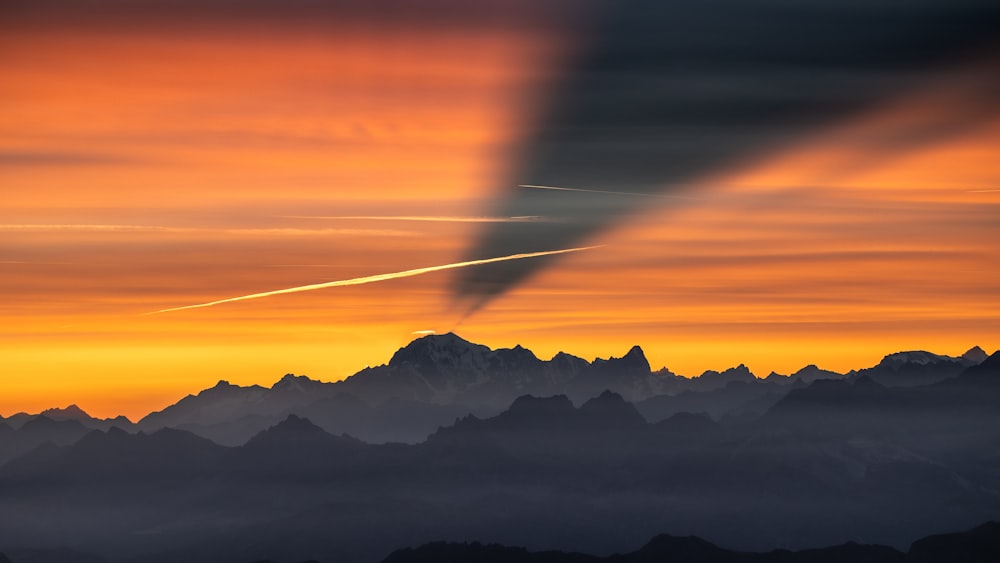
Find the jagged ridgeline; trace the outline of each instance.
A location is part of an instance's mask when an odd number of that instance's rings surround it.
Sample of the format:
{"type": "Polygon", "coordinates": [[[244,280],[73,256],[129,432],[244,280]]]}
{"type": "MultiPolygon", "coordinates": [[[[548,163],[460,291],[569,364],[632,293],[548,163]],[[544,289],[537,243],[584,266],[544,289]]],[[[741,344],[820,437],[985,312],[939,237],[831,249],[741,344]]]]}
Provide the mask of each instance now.
{"type": "MultiPolygon", "coordinates": [[[[450,334],[420,338],[396,353],[388,364],[364,370],[340,383],[325,383],[290,374],[269,388],[222,383],[134,423],[123,419],[95,420],[76,407],[10,416],[0,424],[0,550],[16,562],[165,562],[244,563],[263,560],[376,563],[398,550],[434,541],[491,543],[522,546],[529,561],[669,561],[667,553],[641,560],[648,539],[665,534],[703,538],[721,559],[698,559],[683,549],[678,557],[692,561],[759,561],[748,551],[798,550],[780,561],[865,561],[864,552],[907,561],[962,561],[953,544],[932,542],[915,551],[909,544],[930,534],[970,530],[1000,515],[1000,353],[988,356],[976,347],[958,358],[913,351],[891,354],[876,366],[840,375],[811,365],[792,375],[757,378],[743,366],[690,378],[651,368],[638,346],[618,359],[587,361],[562,353],[543,361],[524,348],[493,350],[450,334]],[[849,549],[833,560],[805,550],[849,543],[887,545],[875,551],[849,549]],[[539,559],[532,553],[557,551],[562,559],[539,559]]],[[[455,546],[406,553],[439,561],[481,561],[455,546]],[[466,555],[439,559],[453,550],[466,555]]]]}
{"type": "MultiPolygon", "coordinates": [[[[454,334],[423,336],[396,352],[387,364],[365,369],[340,382],[327,383],[289,374],[270,387],[232,385],[225,381],[142,419],[135,426],[125,418],[95,420],[75,406],[45,411],[40,416],[57,421],[79,421],[84,429],[65,426],[54,440],[57,444],[77,438],[86,428],[105,430],[114,425],[127,431],[152,431],[167,427],[187,430],[225,445],[239,445],[291,414],[306,418],[332,434],[345,433],[370,443],[419,443],[438,428],[470,413],[480,417],[498,414],[520,396],[565,395],[577,405],[609,389],[633,403],[644,417],[654,422],[682,412],[705,413],[717,421],[759,416],[792,389],[823,379],[853,380],[864,376],[888,387],[925,385],[955,377],[966,368],[984,361],[987,354],[977,347],[957,358],[918,351],[889,354],[877,366],[842,374],[809,365],[788,376],[773,373],[760,379],[742,365],[722,371],[707,371],[695,377],[682,377],[665,368],[653,371],[638,345],[620,357],[590,361],[562,352],[545,361],[523,347],[491,350],[487,346],[471,343],[454,334]]],[[[13,429],[39,417],[20,413],[5,420],[13,429]]],[[[12,446],[15,454],[39,440],[26,440],[27,446],[12,446]]]]}

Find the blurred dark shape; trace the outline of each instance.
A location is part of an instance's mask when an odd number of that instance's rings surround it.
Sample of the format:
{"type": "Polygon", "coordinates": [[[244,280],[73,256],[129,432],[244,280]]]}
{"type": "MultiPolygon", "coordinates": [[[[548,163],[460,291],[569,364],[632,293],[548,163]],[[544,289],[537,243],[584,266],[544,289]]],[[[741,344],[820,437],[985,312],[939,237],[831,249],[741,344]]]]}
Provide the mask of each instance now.
{"type": "MultiPolygon", "coordinates": [[[[633,194],[677,193],[704,178],[727,172],[790,147],[853,116],[921,89],[956,80],[969,82],[959,111],[945,124],[882,138],[873,153],[924,143],[980,123],[985,116],[995,116],[1000,105],[1000,78],[996,72],[1000,27],[1000,5],[991,0],[978,0],[875,3],[863,0],[823,0],[806,3],[777,0],[679,0],[597,0],[589,4],[595,21],[580,31],[582,50],[555,83],[554,91],[539,94],[543,106],[528,135],[514,155],[512,171],[489,214],[499,216],[543,216],[551,221],[487,225],[467,252],[466,260],[582,246],[650,204],[651,200],[633,194]],[[589,193],[517,188],[521,184],[577,188],[611,193],[589,193]],[[979,64],[956,79],[954,69],[979,64]]],[[[554,256],[467,269],[454,273],[454,298],[473,311],[559,259],[554,256]]]]}

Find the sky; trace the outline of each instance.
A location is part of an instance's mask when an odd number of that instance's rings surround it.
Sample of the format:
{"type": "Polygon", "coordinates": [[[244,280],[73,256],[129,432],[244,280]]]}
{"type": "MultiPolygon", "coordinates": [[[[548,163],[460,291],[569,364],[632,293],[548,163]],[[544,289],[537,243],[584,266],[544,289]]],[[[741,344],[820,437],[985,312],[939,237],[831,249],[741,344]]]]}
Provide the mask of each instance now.
{"type": "Polygon", "coordinates": [[[5,2],[0,12],[0,415],[77,404],[94,415],[138,418],[219,381],[269,385],[288,372],[332,382],[379,363],[424,331],[451,332],[495,348],[522,344],[546,360],[560,350],[590,359],[620,355],[641,344],[652,366],[691,376],[744,363],[758,375],[793,372],[809,363],[840,371],[875,365],[884,354],[917,348],[956,356],[976,344],[991,352],[1000,346],[1000,125],[996,7],[974,0],[885,4],[815,1],[804,8],[777,0],[749,3],[569,2],[363,2],[62,2],[5,2]],[[427,273],[182,309],[241,296],[426,268],[427,273]],[[554,254],[442,269],[434,267],[520,254],[554,254]]]}

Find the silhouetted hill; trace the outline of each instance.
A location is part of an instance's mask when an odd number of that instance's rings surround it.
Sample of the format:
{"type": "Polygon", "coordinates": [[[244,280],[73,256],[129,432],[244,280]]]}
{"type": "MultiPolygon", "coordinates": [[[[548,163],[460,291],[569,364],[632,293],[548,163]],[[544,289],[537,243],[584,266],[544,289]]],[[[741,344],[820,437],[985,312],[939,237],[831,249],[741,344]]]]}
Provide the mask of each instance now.
{"type": "Polygon", "coordinates": [[[72,404],[64,408],[52,408],[42,411],[40,414],[54,420],[72,420],[83,421],[92,418],[88,414],[75,404],[72,404]]]}
{"type": "Polygon", "coordinates": [[[165,427],[181,428],[186,425],[209,425],[239,419],[249,415],[263,415],[272,414],[274,407],[264,402],[268,390],[258,385],[243,387],[231,384],[227,381],[221,379],[215,386],[204,390],[195,395],[188,395],[175,404],[161,411],[151,413],[136,423],[142,430],[153,430],[165,427]]]}
{"type": "Polygon", "coordinates": [[[471,416],[458,420],[454,425],[442,428],[428,438],[427,443],[430,447],[462,448],[511,453],[520,459],[541,460],[556,457],[572,457],[585,458],[606,456],[640,446],[646,436],[649,426],[633,406],[616,393],[607,391],[576,408],[565,395],[538,398],[528,395],[517,398],[507,410],[493,418],[481,419],[471,416]]]}
{"type": "Polygon", "coordinates": [[[768,411],[768,416],[775,416],[790,412],[798,413],[814,412],[818,409],[841,409],[864,410],[872,408],[886,409],[893,408],[898,401],[899,396],[872,379],[865,377],[860,377],[853,380],[818,380],[805,387],[792,390],[768,411]]]}
{"type": "Polygon", "coordinates": [[[752,383],[741,381],[734,381],[724,386],[707,391],[683,391],[675,395],[659,395],[636,403],[636,407],[646,419],[654,422],[668,418],[679,413],[704,413],[717,420],[727,416],[759,416],[791,390],[793,385],[781,384],[770,381],[756,381],[752,383]]]}
{"type": "Polygon", "coordinates": [[[408,548],[394,552],[384,559],[381,563],[597,563],[606,559],[577,553],[547,552],[530,552],[526,549],[492,544],[485,545],[477,542],[463,543],[434,542],[415,548],[408,548]]]}
{"type": "Polygon", "coordinates": [[[967,368],[981,363],[986,357],[985,352],[977,346],[957,357],[946,356],[923,351],[898,352],[885,356],[879,364],[873,367],[860,370],[850,375],[866,376],[885,386],[894,387],[911,387],[931,384],[946,380],[956,376],[967,368]]]}
{"type": "Polygon", "coordinates": [[[147,435],[143,433],[131,434],[114,427],[105,432],[97,430],[90,431],[73,444],[56,449],[37,450],[30,455],[14,460],[0,469],[0,475],[8,479],[39,481],[50,477],[59,480],[92,482],[106,480],[141,480],[153,477],[168,477],[172,479],[183,479],[208,472],[215,468],[226,448],[188,432],[171,429],[162,429],[147,435]]]}
{"type": "Polygon", "coordinates": [[[997,351],[980,363],[966,369],[951,381],[943,382],[938,388],[950,386],[974,389],[981,391],[989,392],[1000,389],[1000,351],[997,351]]]}
{"type": "Polygon", "coordinates": [[[79,422],[75,420],[52,420],[46,416],[38,415],[26,421],[17,430],[13,430],[5,425],[0,428],[0,464],[22,455],[46,443],[58,446],[74,443],[86,434],[89,430],[79,422]]]}
{"type": "Polygon", "coordinates": [[[578,410],[582,419],[596,430],[613,429],[626,432],[631,428],[636,429],[646,426],[646,421],[632,404],[628,402],[620,395],[611,391],[605,390],[597,396],[583,403],[578,410]]]}
{"type": "Polygon", "coordinates": [[[994,522],[989,522],[969,531],[957,533],[934,535],[918,540],[913,543],[906,559],[907,563],[984,563],[1000,561],[1000,523],[994,522]]]}
{"type": "Polygon", "coordinates": [[[822,548],[796,551],[780,550],[754,553],[736,551],[720,548],[698,537],[680,537],[664,534],[656,536],[640,549],[632,552],[602,557],[578,553],[554,551],[530,551],[524,548],[503,546],[497,544],[433,542],[418,547],[396,550],[380,563],[657,563],[672,562],[695,563],[994,563],[1000,560],[1000,525],[990,522],[967,532],[930,536],[914,542],[908,554],[885,546],[850,543],[822,548]]]}
{"type": "Polygon", "coordinates": [[[773,372],[766,377],[765,381],[772,383],[785,384],[793,384],[797,383],[804,384],[808,384],[821,379],[839,379],[844,377],[844,375],[833,371],[821,369],[813,363],[802,368],[789,376],[785,376],[773,372]]]}
{"type": "Polygon", "coordinates": [[[530,551],[526,549],[495,544],[432,542],[416,548],[406,548],[392,553],[380,563],[658,563],[671,562],[696,563],[994,563],[1000,560],[1000,524],[989,522],[972,530],[960,533],[936,535],[917,540],[906,554],[886,546],[849,543],[829,547],[796,551],[780,550],[759,553],[741,552],[721,548],[694,536],[680,537],[664,534],[656,536],[640,549],[629,553],[601,557],[577,553],[553,551],[530,551]]]}
{"type": "Polygon", "coordinates": [[[261,478],[287,477],[291,475],[306,476],[319,476],[357,462],[368,445],[350,436],[333,436],[308,420],[290,414],[285,420],[253,437],[242,447],[232,449],[227,455],[226,462],[227,470],[240,475],[251,475],[261,478]]]}
{"type": "Polygon", "coordinates": [[[301,418],[295,415],[289,415],[284,421],[256,435],[247,442],[244,449],[266,449],[273,450],[277,448],[291,450],[337,446],[348,444],[356,445],[362,442],[349,437],[338,437],[331,435],[307,419],[301,418]]]}
{"type": "Polygon", "coordinates": [[[117,427],[127,431],[135,431],[135,425],[127,418],[123,416],[105,419],[99,419],[91,416],[74,403],[64,408],[53,408],[47,409],[37,414],[17,413],[6,419],[2,419],[12,428],[19,429],[28,422],[40,417],[56,421],[76,421],[86,428],[93,429],[106,430],[112,427],[117,427]]]}
{"type": "Polygon", "coordinates": [[[716,546],[702,539],[693,536],[679,537],[666,534],[662,534],[655,537],[637,551],[618,557],[622,561],[634,562],[661,561],[667,559],[673,559],[693,563],[701,563],[718,562],[732,560],[734,553],[716,546]]]}
{"type": "Polygon", "coordinates": [[[709,391],[722,388],[733,382],[756,383],[757,379],[745,365],[741,364],[735,367],[727,369],[721,372],[710,370],[704,372],[696,378],[692,379],[691,384],[692,390],[699,391],[709,391]]]}

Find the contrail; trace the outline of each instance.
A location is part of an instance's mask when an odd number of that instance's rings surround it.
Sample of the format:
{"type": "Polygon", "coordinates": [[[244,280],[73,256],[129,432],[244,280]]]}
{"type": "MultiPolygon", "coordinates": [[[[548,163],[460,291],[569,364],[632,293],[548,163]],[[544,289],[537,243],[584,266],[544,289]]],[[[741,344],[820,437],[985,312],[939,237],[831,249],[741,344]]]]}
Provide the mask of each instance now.
{"type": "Polygon", "coordinates": [[[697,200],[702,198],[688,196],[683,196],[660,194],[655,194],[636,192],[629,192],[575,188],[540,185],[533,185],[523,184],[517,186],[521,188],[548,190],[579,192],[642,197],[647,197],[661,199],[676,199],[697,200]]]}
{"type": "Polygon", "coordinates": [[[376,275],[314,284],[264,292],[198,304],[159,310],[143,314],[150,315],[188,309],[207,307],[225,303],[266,297],[275,295],[308,291],[336,287],[364,284],[414,276],[445,270],[460,268],[506,261],[576,252],[598,248],[604,245],[580,247],[557,250],[515,254],[493,258],[474,260],[376,275]]]}

